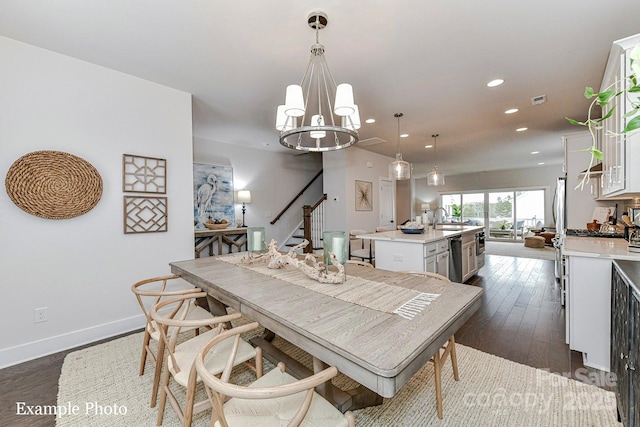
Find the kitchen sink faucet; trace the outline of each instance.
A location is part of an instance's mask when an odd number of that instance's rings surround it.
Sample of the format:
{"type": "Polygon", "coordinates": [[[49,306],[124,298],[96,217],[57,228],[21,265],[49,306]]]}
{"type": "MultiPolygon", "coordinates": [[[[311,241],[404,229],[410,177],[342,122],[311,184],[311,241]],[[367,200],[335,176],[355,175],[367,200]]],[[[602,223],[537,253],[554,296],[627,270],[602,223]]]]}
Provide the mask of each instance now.
{"type": "Polygon", "coordinates": [[[433,227],[434,231],[436,229],[437,219],[437,212],[440,210],[442,210],[444,214],[444,217],[442,218],[445,218],[449,216],[449,214],[445,208],[441,207],[437,207],[433,212],[433,227]]]}

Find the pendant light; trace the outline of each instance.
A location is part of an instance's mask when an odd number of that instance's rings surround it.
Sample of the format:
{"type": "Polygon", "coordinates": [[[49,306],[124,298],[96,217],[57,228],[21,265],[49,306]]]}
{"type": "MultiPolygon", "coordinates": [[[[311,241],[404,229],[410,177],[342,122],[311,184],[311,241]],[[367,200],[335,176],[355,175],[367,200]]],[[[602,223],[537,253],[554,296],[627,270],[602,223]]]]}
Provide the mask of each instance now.
{"type": "Polygon", "coordinates": [[[283,146],[301,151],[320,152],[343,149],[355,144],[359,138],[357,130],[361,127],[358,107],[354,101],[352,85],[345,83],[337,84],[326,62],[324,46],[319,43],[319,31],[327,26],[328,18],[324,12],[315,11],[308,16],[307,23],[315,32],[315,43],[311,47],[311,54],[307,69],[300,85],[289,85],[286,89],[285,104],[278,106],[276,113],[276,128],[280,133],[279,141],[283,146]]]}
{"type": "Polygon", "coordinates": [[[432,136],[434,139],[434,166],[432,171],[428,173],[427,178],[427,186],[441,186],[445,184],[445,177],[444,173],[438,170],[436,162],[437,158],[436,153],[436,140],[439,135],[434,133],[432,136]]]}
{"type": "Polygon", "coordinates": [[[410,179],[411,175],[411,164],[403,160],[402,155],[399,150],[400,136],[400,118],[403,117],[403,113],[397,113],[393,116],[397,118],[398,124],[398,132],[396,160],[389,164],[389,173],[390,179],[397,180],[403,180],[410,179]]]}

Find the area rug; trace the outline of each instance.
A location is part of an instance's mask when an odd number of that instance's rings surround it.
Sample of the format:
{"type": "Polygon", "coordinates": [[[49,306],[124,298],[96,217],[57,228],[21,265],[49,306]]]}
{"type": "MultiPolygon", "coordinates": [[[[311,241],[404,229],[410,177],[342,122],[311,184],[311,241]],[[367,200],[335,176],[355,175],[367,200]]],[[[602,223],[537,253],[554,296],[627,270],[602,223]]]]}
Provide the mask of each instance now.
{"type": "Polygon", "coordinates": [[[542,248],[533,248],[525,247],[523,242],[509,242],[487,241],[485,244],[485,254],[494,255],[529,258],[551,260],[555,260],[555,249],[551,246],[546,246],[542,248]]]}
{"type": "MultiPolygon", "coordinates": [[[[437,419],[433,367],[430,362],[412,378],[393,399],[385,399],[382,405],[354,411],[357,427],[422,426],[617,426],[614,394],[597,387],[513,362],[458,344],[457,349],[460,374],[460,381],[454,381],[450,363],[443,369],[444,419],[437,419]]],[[[157,410],[149,407],[153,370],[149,363],[144,376],[137,376],[142,337],[141,333],[129,336],[69,354],[65,359],[59,382],[58,405],[62,408],[78,408],[77,413],[58,416],[56,427],[77,426],[155,426],[157,410]]],[[[164,426],[178,426],[179,422],[169,404],[165,412],[164,426]]],[[[195,417],[193,426],[208,426],[210,413],[206,410],[195,417]]],[[[251,371],[241,369],[234,376],[238,382],[250,381],[251,371]]],[[[333,382],[348,386],[349,379],[339,376],[333,382]]],[[[266,363],[265,370],[272,369],[273,365],[266,363]]],[[[305,362],[310,360],[307,354],[305,362]]]]}

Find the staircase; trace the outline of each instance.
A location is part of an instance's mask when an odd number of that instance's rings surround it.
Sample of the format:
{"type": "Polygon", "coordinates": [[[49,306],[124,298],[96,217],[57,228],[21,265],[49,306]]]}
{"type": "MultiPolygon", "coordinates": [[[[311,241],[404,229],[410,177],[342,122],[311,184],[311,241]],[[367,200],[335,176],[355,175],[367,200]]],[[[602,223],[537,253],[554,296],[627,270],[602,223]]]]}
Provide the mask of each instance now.
{"type": "Polygon", "coordinates": [[[299,224],[298,228],[294,230],[287,240],[284,246],[290,248],[304,242],[305,239],[311,243],[298,253],[316,253],[323,250],[322,237],[324,229],[324,212],[325,202],[327,198],[325,193],[322,198],[312,206],[307,205],[303,206],[303,219],[299,224]]]}

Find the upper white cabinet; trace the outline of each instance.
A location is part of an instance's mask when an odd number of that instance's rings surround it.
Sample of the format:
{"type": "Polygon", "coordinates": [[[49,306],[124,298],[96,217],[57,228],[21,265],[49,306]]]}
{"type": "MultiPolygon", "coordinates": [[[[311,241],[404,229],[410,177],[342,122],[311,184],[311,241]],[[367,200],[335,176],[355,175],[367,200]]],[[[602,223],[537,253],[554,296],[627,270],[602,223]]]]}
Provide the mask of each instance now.
{"type": "MultiPolygon", "coordinates": [[[[611,117],[604,121],[601,136],[601,148],[603,152],[603,171],[601,181],[602,195],[606,197],[621,196],[631,193],[640,193],[640,169],[637,165],[640,161],[640,134],[626,135],[619,135],[628,122],[625,115],[630,109],[630,103],[626,96],[622,95],[615,98],[608,108],[603,109],[603,116],[615,105],[615,109],[611,117]]],[[[614,42],[608,61],[600,91],[604,91],[615,88],[616,92],[623,91],[626,86],[625,78],[630,74],[630,60],[629,55],[632,48],[640,42],[640,34],[614,42]]]]}

